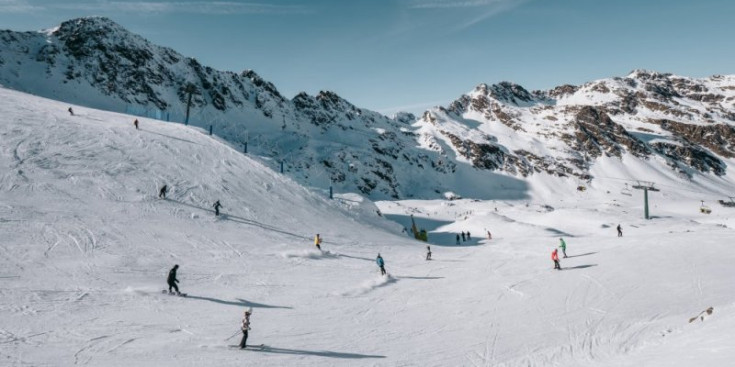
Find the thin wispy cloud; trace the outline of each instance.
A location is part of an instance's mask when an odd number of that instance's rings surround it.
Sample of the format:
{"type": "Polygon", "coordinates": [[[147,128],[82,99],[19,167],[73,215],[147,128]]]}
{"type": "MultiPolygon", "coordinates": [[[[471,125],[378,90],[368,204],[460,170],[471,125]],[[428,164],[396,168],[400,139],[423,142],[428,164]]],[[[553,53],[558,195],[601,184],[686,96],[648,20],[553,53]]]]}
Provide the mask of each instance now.
{"type": "Polygon", "coordinates": [[[455,11],[466,13],[465,19],[454,26],[450,28],[450,33],[458,32],[473,26],[483,21],[510,10],[530,0],[407,0],[407,7],[412,10],[416,11],[421,10],[427,11],[434,10],[438,11],[457,10],[455,11]]]}
{"type": "Polygon", "coordinates": [[[21,0],[0,0],[0,13],[28,13],[36,11],[43,9],[31,4],[27,1],[21,0]]]}
{"type": "Polygon", "coordinates": [[[88,1],[66,2],[61,3],[41,2],[32,3],[26,0],[0,0],[0,12],[19,12],[17,13],[61,10],[91,12],[115,12],[153,14],[170,14],[174,13],[185,14],[227,15],[244,14],[305,14],[313,12],[305,6],[295,5],[278,5],[255,2],[221,1],[88,1]]]}
{"type": "Polygon", "coordinates": [[[459,8],[464,8],[481,7],[492,6],[508,2],[513,2],[510,0],[410,0],[409,5],[410,8],[419,9],[436,9],[459,8]]]}

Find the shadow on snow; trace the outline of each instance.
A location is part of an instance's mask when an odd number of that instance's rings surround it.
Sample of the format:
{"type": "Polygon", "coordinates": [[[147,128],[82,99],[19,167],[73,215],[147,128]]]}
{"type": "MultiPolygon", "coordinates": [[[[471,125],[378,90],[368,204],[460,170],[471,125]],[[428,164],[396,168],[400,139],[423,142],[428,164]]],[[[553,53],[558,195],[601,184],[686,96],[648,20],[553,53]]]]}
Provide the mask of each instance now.
{"type": "Polygon", "coordinates": [[[583,269],[591,267],[597,266],[597,264],[588,264],[586,265],[580,265],[572,267],[565,267],[561,270],[568,270],[579,269],[583,269]]]}
{"type": "Polygon", "coordinates": [[[598,252],[589,252],[587,253],[580,254],[576,255],[568,256],[565,258],[570,258],[586,256],[595,254],[598,252]]]}
{"type": "Polygon", "coordinates": [[[237,297],[237,301],[229,301],[215,298],[199,296],[189,295],[185,298],[203,300],[212,302],[220,304],[236,306],[241,307],[266,308],[279,309],[292,309],[292,307],[286,306],[279,306],[263,304],[249,301],[237,297]]]}
{"type": "MultiPolygon", "coordinates": [[[[469,240],[462,241],[460,236],[460,241],[457,245],[457,235],[461,235],[459,233],[447,232],[431,232],[434,230],[445,225],[452,223],[451,221],[432,219],[423,217],[413,217],[416,224],[419,229],[425,229],[428,233],[428,239],[427,243],[437,246],[454,246],[458,247],[465,246],[476,246],[481,244],[479,238],[473,238],[469,240]]],[[[384,214],[385,218],[400,224],[409,231],[408,236],[412,238],[414,236],[410,233],[411,223],[411,218],[409,215],[389,214],[384,214]]]]}
{"type": "Polygon", "coordinates": [[[329,358],[352,359],[382,358],[386,358],[385,356],[379,355],[373,355],[350,353],[327,351],[317,351],[293,349],[280,348],[276,347],[266,346],[260,350],[254,349],[254,351],[258,351],[266,353],[286,354],[325,357],[329,358]]]}

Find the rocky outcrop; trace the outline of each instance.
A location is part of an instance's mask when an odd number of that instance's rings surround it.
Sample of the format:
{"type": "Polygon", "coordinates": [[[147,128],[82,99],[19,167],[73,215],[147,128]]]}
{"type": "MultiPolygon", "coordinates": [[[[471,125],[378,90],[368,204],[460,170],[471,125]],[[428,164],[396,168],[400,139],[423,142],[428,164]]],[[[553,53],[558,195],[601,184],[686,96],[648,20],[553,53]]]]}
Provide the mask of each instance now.
{"type": "Polygon", "coordinates": [[[625,128],[615,122],[604,112],[597,108],[589,106],[585,106],[581,108],[572,121],[575,131],[573,140],[567,137],[568,143],[572,148],[578,151],[583,152],[592,157],[598,157],[602,155],[620,157],[626,151],[635,156],[643,158],[650,154],[650,150],[640,141],[628,133],[625,128]]]}

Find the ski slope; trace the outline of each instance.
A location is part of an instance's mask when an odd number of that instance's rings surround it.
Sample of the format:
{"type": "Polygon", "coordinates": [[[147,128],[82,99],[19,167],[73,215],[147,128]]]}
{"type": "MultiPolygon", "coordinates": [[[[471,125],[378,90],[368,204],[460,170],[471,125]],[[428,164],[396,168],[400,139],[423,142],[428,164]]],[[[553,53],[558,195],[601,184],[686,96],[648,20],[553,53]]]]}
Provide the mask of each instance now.
{"type": "MultiPolygon", "coordinates": [[[[651,197],[652,220],[642,220],[641,192],[621,195],[619,182],[601,180],[583,194],[556,180],[532,179],[527,201],[498,201],[453,200],[381,202],[375,205],[350,193],[330,200],[265,167],[258,157],[246,156],[195,128],[140,118],[140,131],[131,126],[135,117],[74,106],[75,117],[66,112],[68,105],[0,88],[0,351],[0,365],[179,366],[326,366],[728,366],[735,354],[731,341],[735,331],[735,251],[732,247],[735,209],[712,205],[712,215],[698,213],[699,200],[717,198],[733,186],[727,178],[679,185],[670,182],[651,197]],[[245,307],[253,307],[249,344],[266,344],[263,350],[242,351],[227,346],[239,343],[239,324],[245,307]],[[425,262],[425,245],[400,232],[412,215],[429,234],[434,260],[425,262]],[[162,295],[167,271],[179,263],[180,288],[189,298],[162,295]],[[549,255],[561,236],[566,240],[569,258],[562,260],[563,271],[553,271],[549,255]],[[391,277],[381,278],[374,260],[381,252],[391,277]],[[455,234],[470,230],[473,238],[456,246],[455,234]],[[215,199],[223,202],[223,215],[216,219],[211,207],[215,199]],[[324,255],[314,249],[312,237],[322,234],[324,255]],[[156,197],[163,183],[170,188],[166,201],[156,197]],[[715,312],[688,322],[709,306],[715,312]],[[615,225],[622,224],[624,237],[616,237],[615,225]]],[[[611,164],[606,176],[617,177],[611,164]]]]}

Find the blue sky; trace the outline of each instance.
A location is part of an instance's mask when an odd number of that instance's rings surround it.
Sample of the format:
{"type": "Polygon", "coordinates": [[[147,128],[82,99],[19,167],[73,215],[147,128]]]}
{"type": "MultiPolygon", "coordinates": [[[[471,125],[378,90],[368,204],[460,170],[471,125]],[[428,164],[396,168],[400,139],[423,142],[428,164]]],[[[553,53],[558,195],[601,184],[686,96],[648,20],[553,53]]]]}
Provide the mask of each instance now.
{"type": "Polygon", "coordinates": [[[696,77],[735,73],[735,1],[727,0],[310,0],[199,1],[179,0],[116,1],[81,0],[0,0],[0,28],[22,31],[50,28],[68,19],[92,15],[106,16],[157,44],[170,47],[216,69],[236,71],[252,69],[271,82],[288,98],[301,91],[314,94],[321,90],[332,90],[358,106],[386,113],[402,110],[418,112],[430,106],[447,104],[480,83],[494,83],[505,80],[516,82],[530,90],[551,88],[565,83],[578,84],[601,78],[626,75],[631,69],[642,68],[696,77]]]}

